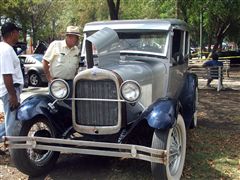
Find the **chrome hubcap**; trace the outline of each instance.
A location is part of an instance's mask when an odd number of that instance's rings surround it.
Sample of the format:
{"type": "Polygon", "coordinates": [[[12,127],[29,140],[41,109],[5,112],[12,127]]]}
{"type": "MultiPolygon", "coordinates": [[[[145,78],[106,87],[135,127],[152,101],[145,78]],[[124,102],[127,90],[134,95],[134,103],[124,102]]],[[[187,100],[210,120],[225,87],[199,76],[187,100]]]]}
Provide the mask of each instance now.
{"type": "MultiPolygon", "coordinates": [[[[51,151],[38,151],[31,149],[27,149],[27,151],[28,155],[31,160],[40,164],[42,163],[40,162],[44,160],[53,152],[51,151]]],[[[35,137],[38,132],[43,131],[48,132],[44,134],[48,134],[49,135],[46,135],[52,137],[52,135],[51,131],[45,123],[41,122],[38,122],[34,124],[29,131],[28,134],[29,137],[35,137]]],[[[30,143],[32,142],[28,142],[26,143],[30,143]]],[[[46,136],[42,136],[45,137],[46,137],[46,136]]]]}
{"type": "Polygon", "coordinates": [[[38,83],[38,76],[34,74],[30,76],[30,81],[32,85],[37,85],[38,83]]]}

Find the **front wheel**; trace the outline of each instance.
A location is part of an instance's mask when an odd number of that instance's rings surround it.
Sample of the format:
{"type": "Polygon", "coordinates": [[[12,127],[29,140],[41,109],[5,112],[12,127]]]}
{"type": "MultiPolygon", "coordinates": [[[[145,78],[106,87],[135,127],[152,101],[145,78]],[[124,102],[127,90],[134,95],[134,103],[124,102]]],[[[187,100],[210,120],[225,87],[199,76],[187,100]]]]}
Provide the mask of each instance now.
{"type": "Polygon", "coordinates": [[[152,144],[152,148],[159,149],[167,150],[167,158],[166,165],[158,163],[151,163],[151,167],[154,180],[177,180],[181,177],[184,165],[185,160],[186,148],[186,133],[185,124],[181,115],[179,114],[177,118],[177,122],[175,126],[173,128],[164,131],[156,129],[153,135],[152,144]]]}
{"type": "MultiPolygon", "coordinates": [[[[10,149],[10,154],[13,161],[13,162],[17,168],[17,169],[26,174],[32,176],[39,176],[46,173],[50,171],[55,164],[59,156],[59,152],[50,151],[46,150],[28,149],[10,149]]],[[[33,120],[22,122],[20,130],[21,131],[15,134],[18,136],[26,136],[33,137],[35,136],[40,137],[56,137],[56,131],[54,127],[52,125],[47,119],[42,117],[39,117],[33,120]]]]}

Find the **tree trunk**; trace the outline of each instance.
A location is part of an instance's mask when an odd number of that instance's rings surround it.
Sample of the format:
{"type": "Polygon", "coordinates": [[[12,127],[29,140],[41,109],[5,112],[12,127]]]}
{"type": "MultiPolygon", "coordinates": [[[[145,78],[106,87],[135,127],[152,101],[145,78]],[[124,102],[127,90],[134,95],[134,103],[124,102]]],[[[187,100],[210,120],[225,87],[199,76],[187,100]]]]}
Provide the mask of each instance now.
{"type": "Polygon", "coordinates": [[[180,17],[180,13],[179,0],[176,0],[175,3],[176,10],[175,14],[176,18],[179,18],[180,17]]]}
{"type": "Polygon", "coordinates": [[[216,44],[215,42],[213,49],[213,52],[220,50],[221,51],[220,47],[221,49],[221,44],[223,41],[223,37],[224,36],[221,35],[217,36],[216,40],[216,44]]]}
{"type": "Polygon", "coordinates": [[[217,51],[219,46],[223,40],[227,31],[231,24],[229,22],[226,26],[226,24],[221,26],[218,30],[217,36],[216,39],[216,43],[215,43],[213,48],[213,52],[217,51]]]}
{"type": "Polygon", "coordinates": [[[208,37],[208,52],[212,51],[211,50],[212,40],[212,34],[209,34],[208,37]]]}
{"type": "Polygon", "coordinates": [[[116,5],[114,1],[115,0],[107,0],[108,5],[109,9],[110,17],[111,20],[118,20],[119,19],[118,14],[119,12],[120,0],[117,0],[116,5]]]}

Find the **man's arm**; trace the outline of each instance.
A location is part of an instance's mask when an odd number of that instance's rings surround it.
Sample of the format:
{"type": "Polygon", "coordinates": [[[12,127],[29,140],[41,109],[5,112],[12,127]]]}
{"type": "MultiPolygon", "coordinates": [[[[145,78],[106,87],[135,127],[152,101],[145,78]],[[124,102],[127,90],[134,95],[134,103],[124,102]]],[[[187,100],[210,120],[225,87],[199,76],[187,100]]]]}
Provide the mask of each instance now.
{"type": "Polygon", "coordinates": [[[12,74],[3,74],[3,77],[4,83],[8,92],[9,96],[9,100],[10,108],[13,110],[17,108],[20,104],[18,101],[17,95],[14,87],[13,81],[12,74]]]}
{"type": "Polygon", "coordinates": [[[211,66],[211,62],[209,61],[207,61],[203,63],[202,67],[207,67],[211,66]]]}
{"type": "Polygon", "coordinates": [[[43,69],[47,79],[49,83],[52,81],[52,78],[50,74],[49,67],[49,62],[43,59],[42,63],[43,65],[43,69]]]}

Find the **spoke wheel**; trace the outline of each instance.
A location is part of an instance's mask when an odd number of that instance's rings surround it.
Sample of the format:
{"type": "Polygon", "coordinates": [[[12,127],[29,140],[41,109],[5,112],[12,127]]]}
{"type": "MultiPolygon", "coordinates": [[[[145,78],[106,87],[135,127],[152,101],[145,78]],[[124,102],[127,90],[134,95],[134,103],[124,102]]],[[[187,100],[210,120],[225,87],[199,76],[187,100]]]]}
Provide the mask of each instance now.
{"type": "MultiPolygon", "coordinates": [[[[55,164],[59,156],[59,152],[50,151],[46,150],[40,150],[32,149],[28,148],[30,149],[11,149],[10,152],[11,157],[16,167],[22,172],[28,175],[33,176],[38,176],[46,173],[50,171],[55,164]]],[[[40,137],[56,137],[56,133],[55,129],[47,119],[43,118],[37,118],[37,119],[24,122],[23,122],[19,133],[15,134],[19,136],[40,137]]],[[[26,142],[30,144],[32,142],[26,142]]]]}
{"type": "Polygon", "coordinates": [[[183,119],[181,115],[178,115],[177,122],[176,126],[168,130],[164,131],[163,131],[156,129],[153,136],[152,143],[152,148],[168,150],[166,151],[168,152],[166,165],[157,163],[151,163],[151,167],[154,180],[171,179],[180,179],[183,169],[185,160],[186,146],[186,134],[185,125],[183,119]]]}

